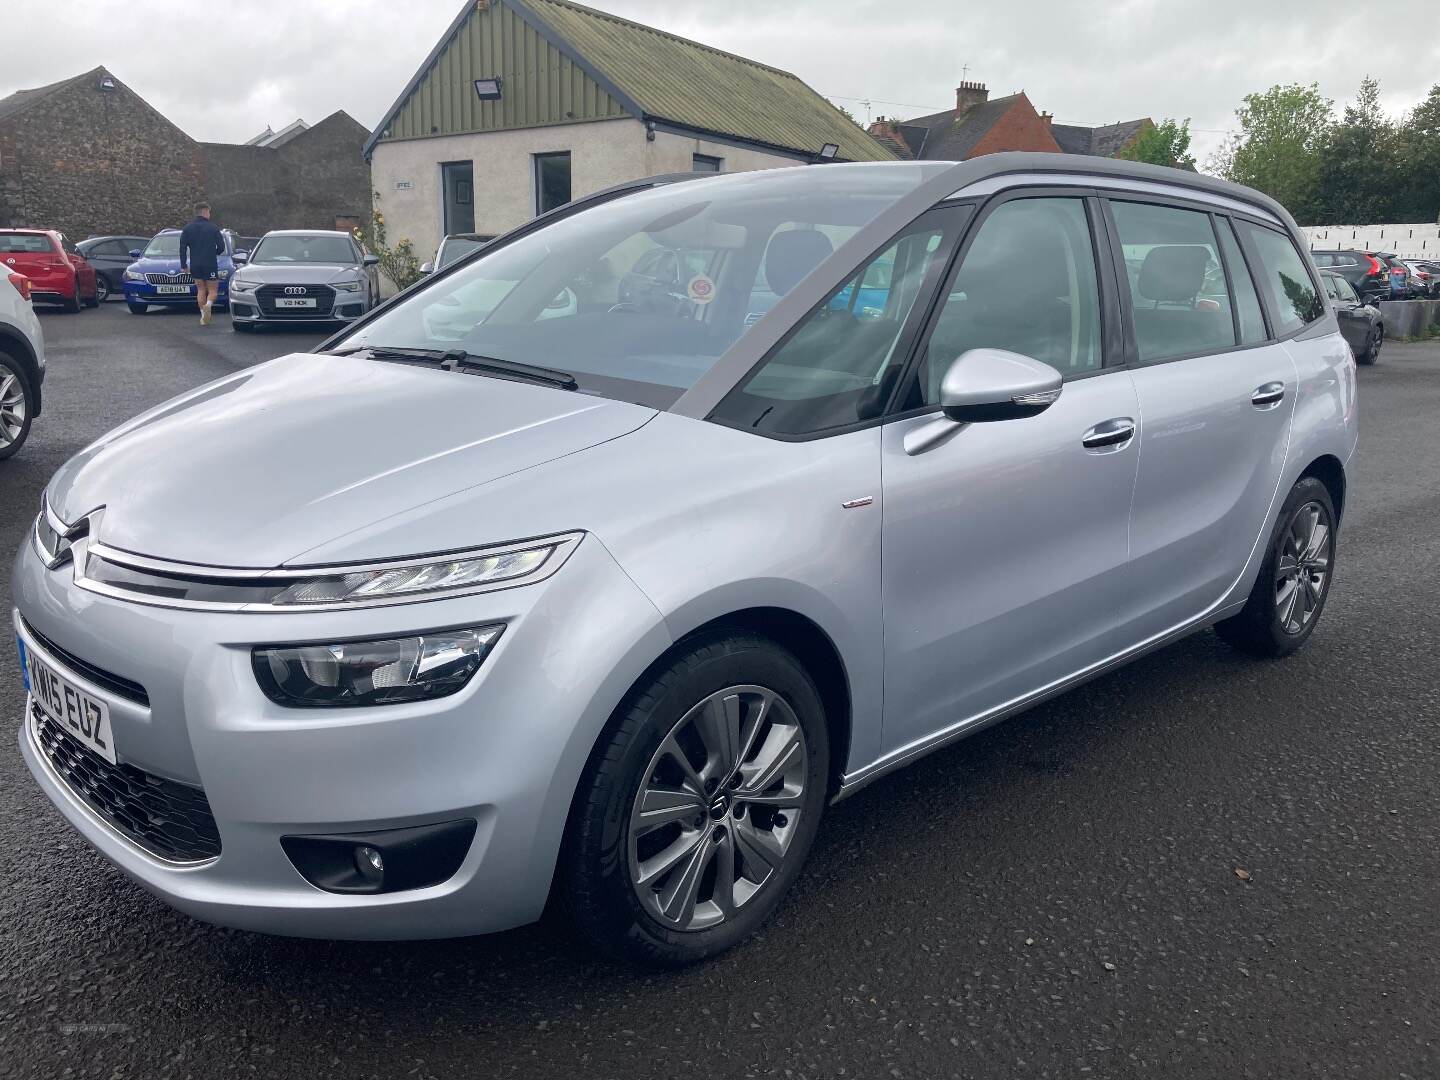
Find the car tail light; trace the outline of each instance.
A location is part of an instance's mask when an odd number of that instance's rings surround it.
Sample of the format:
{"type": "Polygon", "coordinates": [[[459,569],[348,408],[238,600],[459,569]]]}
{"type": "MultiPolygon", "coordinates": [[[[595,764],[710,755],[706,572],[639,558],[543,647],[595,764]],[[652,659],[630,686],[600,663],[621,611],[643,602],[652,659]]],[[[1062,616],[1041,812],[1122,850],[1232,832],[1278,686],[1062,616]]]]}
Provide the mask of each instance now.
{"type": "Polygon", "coordinates": [[[31,300],[31,283],[29,278],[22,274],[14,272],[9,272],[8,277],[9,283],[16,289],[22,300],[31,300]]]}
{"type": "Polygon", "coordinates": [[[1382,265],[1379,259],[1372,255],[1365,256],[1369,261],[1368,275],[1378,275],[1382,273],[1382,265]]]}

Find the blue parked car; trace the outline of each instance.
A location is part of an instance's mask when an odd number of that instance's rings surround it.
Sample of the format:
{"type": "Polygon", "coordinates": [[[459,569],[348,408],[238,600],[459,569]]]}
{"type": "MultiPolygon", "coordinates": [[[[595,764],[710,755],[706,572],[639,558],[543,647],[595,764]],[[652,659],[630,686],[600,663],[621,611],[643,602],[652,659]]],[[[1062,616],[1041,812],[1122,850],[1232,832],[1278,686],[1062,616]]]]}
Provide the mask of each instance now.
{"type": "MultiPolygon", "coordinates": [[[[143,315],[151,305],[195,305],[195,286],[189,273],[181,273],[179,255],[180,229],[165,229],[153,237],[143,251],[133,250],[129,253],[135,260],[124,273],[123,290],[130,312],[143,315]]],[[[226,244],[226,252],[218,258],[218,291],[215,306],[220,309],[228,309],[228,283],[236,265],[235,261],[237,233],[222,229],[226,244]]],[[[244,262],[247,253],[240,252],[240,262],[244,262]]]]}

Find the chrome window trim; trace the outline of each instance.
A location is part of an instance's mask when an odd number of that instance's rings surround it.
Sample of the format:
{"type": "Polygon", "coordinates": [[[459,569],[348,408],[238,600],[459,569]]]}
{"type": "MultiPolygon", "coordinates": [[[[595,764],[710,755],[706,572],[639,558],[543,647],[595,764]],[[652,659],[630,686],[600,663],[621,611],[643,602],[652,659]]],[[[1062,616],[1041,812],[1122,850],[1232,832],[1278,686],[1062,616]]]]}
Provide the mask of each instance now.
{"type": "Polygon", "coordinates": [[[531,585],[549,578],[560,569],[585,535],[582,530],[454,552],[341,565],[255,569],[204,566],[137,555],[97,541],[77,542],[74,580],[77,587],[110,598],[154,607],[215,612],[285,614],[344,611],[437,601],[531,585]],[[442,561],[490,557],[549,545],[555,549],[536,570],[518,577],[466,587],[350,601],[280,605],[264,603],[188,600],[150,595],[95,580],[87,572],[92,557],[132,570],[161,574],[182,581],[208,580],[285,583],[346,574],[410,568],[442,561]]]}

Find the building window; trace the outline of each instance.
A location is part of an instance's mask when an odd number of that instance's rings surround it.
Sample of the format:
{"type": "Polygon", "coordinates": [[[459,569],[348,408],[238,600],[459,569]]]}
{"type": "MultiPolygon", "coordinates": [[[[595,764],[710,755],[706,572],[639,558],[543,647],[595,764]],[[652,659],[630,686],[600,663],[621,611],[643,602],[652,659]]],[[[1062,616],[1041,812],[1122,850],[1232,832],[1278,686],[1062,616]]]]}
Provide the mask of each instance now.
{"type": "Polygon", "coordinates": [[[571,156],[568,152],[534,154],[535,170],[536,214],[542,214],[565,204],[571,200],[571,156]]]}
{"type": "Polygon", "coordinates": [[[723,158],[705,155],[696,153],[692,155],[692,173],[718,173],[723,171],[723,158]]]}
{"type": "Polygon", "coordinates": [[[442,177],[444,229],[446,235],[475,232],[473,188],[473,162],[461,162],[441,163],[442,177]]]}

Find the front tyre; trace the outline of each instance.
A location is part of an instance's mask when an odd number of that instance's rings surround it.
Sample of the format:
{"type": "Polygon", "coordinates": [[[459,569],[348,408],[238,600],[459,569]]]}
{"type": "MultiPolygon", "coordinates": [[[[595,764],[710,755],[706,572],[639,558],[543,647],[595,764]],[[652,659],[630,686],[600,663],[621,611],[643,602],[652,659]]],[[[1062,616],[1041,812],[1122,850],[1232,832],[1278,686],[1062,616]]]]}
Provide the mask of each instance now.
{"type": "Polygon", "coordinates": [[[1328,488],[1314,477],[1304,477],[1293,487],[1282,508],[1265,559],[1246,605],[1238,614],[1215,625],[1218,635],[1234,648],[1254,656],[1273,658],[1287,656],[1302,646],[1317,626],[1327,599],[1336,560],[1336,515],[1328,488]]]}
{"type": "Polygon", "coordinates": [[[127,306],[131,314],[139,315],[143,315],[147,313],[150,306],[144,303],[139,303],[131,301],[127,301],[127,306]]]}
{"type": "Polygon", "coordinates": [[[795,657],[772,640],[737,631],[702,638],[639,685],[617,711],[592,754],[575,799],[560,868],[560,893],[579,932],[604,953],[671,968],[711,957],[746,938],[768,918],[798,875],[814,840],[826,799],[829,748],[823,705],[813,682],[795,657]]]}

